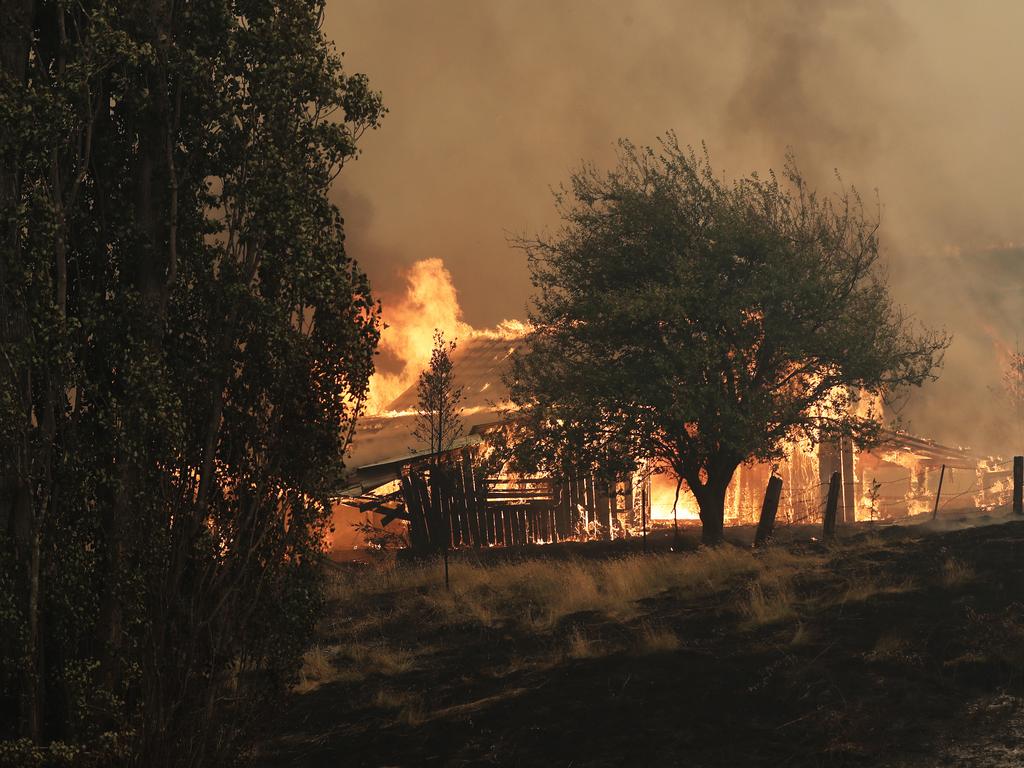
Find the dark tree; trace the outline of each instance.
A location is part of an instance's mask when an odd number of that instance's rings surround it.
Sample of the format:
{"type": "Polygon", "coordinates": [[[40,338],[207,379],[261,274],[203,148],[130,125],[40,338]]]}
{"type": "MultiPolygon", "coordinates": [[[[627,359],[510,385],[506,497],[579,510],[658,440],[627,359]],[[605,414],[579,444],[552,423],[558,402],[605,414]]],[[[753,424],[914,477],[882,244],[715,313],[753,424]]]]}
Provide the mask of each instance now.
{"type": "Polygon", "coordinates": [[[1019,342],[1016,351],[1012,352],[1005,364],[1002,377],[1005,396],[1011,404],[1013,415],[1012,438],[1015,444],[1019,444],[1024,432],[1024,354],[1020,350],[1019,342]]]}
{"type": "Polygon", "coordinates": [[[448,555],[451,533],[450,507],[442,498],[450,480],[444,454],[451,449],[463,430],[460,405],[463,395],[463,388],[454,385],[454,369],[451,356],[456,347],[455,341],[445,342],[442,331],[435,331],[432,353],[428,368],[421,373],[417,387],[418,407],[413,435],[430,447],[431,537],[435,546],[440,546],[443,553],[445,586],[449,587],[449,570],[448,555]]]}
{"type": "Polygon", "coordinates": [[[699,503],[705,543],[722,540],[726,489],[740,462],[779,459],[798,436],[817,441],[848,435],[868,443],[881,425],[873,403],[896,386],[919,385],[932,377],[949,340],[942,334],[916,330],[891,299],[879,270],[878,222],[867,217],[854,190],[826,200],[812,192],[790,159],[781,178],[752,176],[728,183],[714,173],[707,156],[681,149],[671,133],[654,149],[621,142],[617,167],[605,174],[585,165],[555,197],[564,226],[552,236],[522,240],[536,290],[530,318],[534,326],[509,378],[512,397],[531,428],[530,461],[555,467],[580,461],[601,467],[612,457],[620,470],[639,458],[661,461],[684,479],[699,503]]]}
{"type": "Polygon", "coordinates": [[[245,1],[15,0],[4,3],[0,28],[0,756],[14,764],[227,765],[255,708],[281,693],[293,678],[319,603],[319,555],[330,512],[327,494],[367,388],[380,316],[365,277],[344,251],[341,215],[327,200],[327,190],[364,131],[377,126],[383,107],[363,76],[348,74],[320,27],[324,4],[316,0],[245,1]]]}
{"type": "Polygon", "coordinates": [[[456,348],[455,341],[446,342],[441,331],[435,331],[432,353],[428,368],[421,373],[417,386],[418,404],[413,436],[429,447],[432,464],[436,465],[441,454],[451,449],[454,443],[463,433],[460,404],[463,396],[463,388],[454,385],[454,368],[451,357],[456,348]]]}

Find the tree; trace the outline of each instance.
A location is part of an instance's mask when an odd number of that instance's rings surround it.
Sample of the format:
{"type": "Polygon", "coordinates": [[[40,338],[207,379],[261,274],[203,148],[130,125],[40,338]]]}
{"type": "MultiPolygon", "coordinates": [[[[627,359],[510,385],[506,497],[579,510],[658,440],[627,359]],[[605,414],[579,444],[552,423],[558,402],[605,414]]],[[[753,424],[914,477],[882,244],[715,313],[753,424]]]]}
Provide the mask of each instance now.
{"type": "Polygon", "coordinates": [[[872,397],[933,378],[948,340],[943,334],[916,328],[891,300],[879,268],[878,222],[867,217],[854,190],[826,200],[811,191],[790,157],[781,178],[751,176],[729,183],[715,175],[707,155],[681,149],[671,133],[654,149],[620,141],[617,167],[606,173],[584,165],[554,197],[564,226],[552,236],[521,239],[536,290],[529,315],[534,328],[513,363],[508,386],[532,432],[524,459],[534,464],[555,467],[572,460],[621,472],[642,459],[663,462],[685,481],[699,504],[705,543],[722,540],[725,492],[738,464],[779,459],[798,436],[820,441],[850,434],[864,444],[877,435],[881,422],[872,397]]]}
{"type": "Polygon", "coordinates": [[[442,454],[450,450],[463,431],[460,403],[463,396],[463,388],[454,385],[454,368],[451,357],[457,347],[455,341],[445,342],[443,333],[435,330],[433,350],[428,368],[421,372],[417,387],[418,403],[413,436],[428,446],[432,465],[436,467],[442,454]]]}
{"type": "Polygon", "coordinates": [[[454,369],[451,356],[457,346],[454,341],[446,343],[442,332],[435,330],[432,354],[428,368],[421,373],[417,387],[418,407],[413,435],[429,446],[430,465],[431,537],[435,546],[440,545],[443,554],[445,587],[449,587],[448,549],[450,545],[451,525],[449,504],[441,498],[449,481],[442,456],[451,449],[463,430],[460,403],[463,396],[463,388],[454,386],[454,369]]]}
{"type": "Polygon", "coordinates": [[[320,28],[324,2],[306,0],[182,2],[16,0],[5,5],[0,39],[0,759],[23,765],[72,758],[80,764],[193,765],[226,763],[258,708],[283,691],[293,678],[319,603],[319,552],[330,509],[326,495],[365,395],[381,322],[365,276],[344,252],[342,219],[326,197],[332,178],[357,154],[356,142],[384,113],[364,76],[348,74],[320,28]]]}
{"type": "Polygon", "coordinates": [[[1005,363],[1002,376],[1004,393],[1009,400],[1013,410],[1013,438],[1015,442],[1019,442],[1024,431],[1024,354],[1020,350],[1020,345],[1018,341],[1016,350],[1010,353],[1005,363]]]}

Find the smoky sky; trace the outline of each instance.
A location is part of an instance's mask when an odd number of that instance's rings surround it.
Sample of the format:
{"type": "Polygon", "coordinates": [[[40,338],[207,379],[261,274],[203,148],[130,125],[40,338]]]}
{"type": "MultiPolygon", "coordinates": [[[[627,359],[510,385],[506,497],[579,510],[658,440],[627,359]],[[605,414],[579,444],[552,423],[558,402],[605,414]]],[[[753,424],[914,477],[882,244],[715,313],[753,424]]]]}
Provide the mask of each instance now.
{"type": "Polygon", "coordinates": [[[869,206],[881,205],[883,247],[894,295],[916,317],[954,334],[942,380],[904,409],[914,428],[952,443],[981,445],[998,443],[998,412],[987,404],[984,418],[949,408],[955,397],[999,400],[999,347],[1024,336],[1024,256],[1014,248],[1024,242],[1024,44],[1024,2],[911,0],[896,2],[813,2],[800,0],[708,2],[593,0],[329,0],[324,29],[344,53],[347,69],[366,73],[391,110],[380,130],[364,137],[362,157],[344,171],[333,193],[346,219],[350,253],[362,263],[384,303],[404,286],[401,270],[419,259],[442,258],[453,276],[466,321],[477,327],[524,315],[530,288],[525,258],[507,245],[508,234],[531,233],[557,225],[550,193],[583,160],[609,166],[619,137],[646,144],[672,129],[684,144],[706,143],[714,164],[730,177],[781,166],[788,149],[820,191],[839,191],[835,173],[860,190],[869,206]]]}

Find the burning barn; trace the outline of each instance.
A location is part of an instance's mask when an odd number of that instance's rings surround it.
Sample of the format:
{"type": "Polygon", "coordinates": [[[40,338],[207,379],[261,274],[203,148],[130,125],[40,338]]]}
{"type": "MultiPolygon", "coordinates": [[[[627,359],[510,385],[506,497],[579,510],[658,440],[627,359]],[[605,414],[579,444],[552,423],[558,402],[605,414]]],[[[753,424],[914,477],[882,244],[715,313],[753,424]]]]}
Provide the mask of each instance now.
{"type": "MultiPolygon", "coordinates": [[[[589,473],[566,476],[522,476],[492,462],[492,437],[506,426],[509,408],[503,374],[523,335],[497,332],[477,332],[461,342],[453,357],[456,385],[463,387],[462,416],[464,434],[439,458],[413,438],[418,399],[415,384],[392,401],[386,410],[361,420],[348,457],[346,485],[335,497],[335,551],[375,545],[375,535],[399,534],[415,548],[428,550],[446,543],[454,547],[503,546],[561,541],[631,537],[647,528],[698,520],[698,503],[682,483],[677,499],[677,478],[665,467],[655,466],[611,484],[589,473]]],[[[882,445],[863,452],[847,440],[816,446],[794,444],[787,459],[774,466],[756,463],[738,467],[726,496],[726,525],[755,523],[767,482],[773,472],[784,481],[777,518],[780,524],[820,522],[830,477],[837,471],[843,483],[837,513],[840,522],[895,519],[934,511],[941,484],[941,508],[990,508],[1005,502],[1009,486],[1009,468],[969,452],[903,433],[888,433],[882,445]]]]}

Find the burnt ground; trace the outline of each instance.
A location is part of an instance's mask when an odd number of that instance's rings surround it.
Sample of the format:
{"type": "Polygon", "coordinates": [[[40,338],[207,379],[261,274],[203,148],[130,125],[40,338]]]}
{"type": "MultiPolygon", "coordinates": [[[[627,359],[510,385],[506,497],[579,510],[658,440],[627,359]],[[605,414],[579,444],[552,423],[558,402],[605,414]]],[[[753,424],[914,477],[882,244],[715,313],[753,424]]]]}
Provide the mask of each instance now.
{"type": "MultiPolygon", "coordinates": [[[[563,658],[550,664],[518,664],[517,659],[543,657],[553,640],[510,627],[487,628],[419,622],[396,630],[437,648],[428,661],[395,678],[332,682],[292,699],[265,729],[255,752],[257,766],[905,766],[1007,766],[1024,764],[1024,521],[1012,520],[956,530],[955,518],[940,527],[928,524],[845,530],[842,545],[828,549],[793,530],[777,545],[801,554],[827,556],[824,566],[801,572],[791,581],[797,615],[751,627],[736,606],[741,583],[693,601],[669,593],[642,601],[643,621],[671,629],[681,642],[675,649],[640,653],[625,647],[595,658],[563,658]],[[382,684],[396,693],[414,692],[422,708],[401,714],[368,693],[382,684]]],[[[624,626],[592,613],[570,617],[614,648],[624,626]]],[[[615,556],[623,553],[613,547],[575,548],[544,556],[615,556]]],[[[732,533],[741,545],[749,531],[732,533]]],[[[664,535],[653,543],[664,549],[664,535]]]]}

